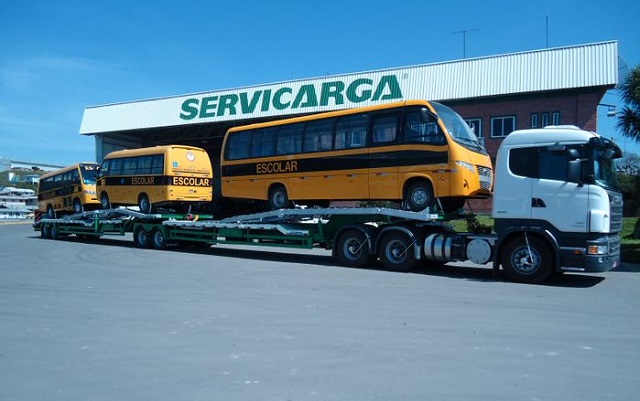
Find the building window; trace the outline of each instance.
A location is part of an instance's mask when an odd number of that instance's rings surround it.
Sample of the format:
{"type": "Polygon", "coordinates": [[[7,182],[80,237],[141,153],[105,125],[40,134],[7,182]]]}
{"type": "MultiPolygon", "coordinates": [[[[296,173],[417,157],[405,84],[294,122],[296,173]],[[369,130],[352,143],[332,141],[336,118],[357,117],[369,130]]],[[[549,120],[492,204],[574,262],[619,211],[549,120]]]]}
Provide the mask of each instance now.
{"type": "Polygon", "coordinates": [[[501,117],[491,117],[491,137],[502,137],[506,136],[510,133],[515,130],[516,122],[516,116],[503,116],[501,117]]]}
{"type": "Polygon", "coordinates": [[[547,113],[542,113],[541,116],[541,126],[544,127],[545,127],[549,125],[549,114],[547,113]]]}
{"type": "Polygon", "coordinates": [[[553,112],[552,115],[552,124],[555,125],[560,125],[560,112],[553,112]]]}
{"type": "Polygon", "coordinates": [[[470,128],[471,128],[478,138],[482,138],[483,137],[482,126],[482,119],[480,118],[471,118],[469,119],[465,119],[466,122],[470,128]]]}
{"type": "Polygon", "coordinates": [[[531,125],[530,123],[531,128],[538,128],[538,115],[537,113],[533,113],[532,115],[531,113],[531,125]]]}

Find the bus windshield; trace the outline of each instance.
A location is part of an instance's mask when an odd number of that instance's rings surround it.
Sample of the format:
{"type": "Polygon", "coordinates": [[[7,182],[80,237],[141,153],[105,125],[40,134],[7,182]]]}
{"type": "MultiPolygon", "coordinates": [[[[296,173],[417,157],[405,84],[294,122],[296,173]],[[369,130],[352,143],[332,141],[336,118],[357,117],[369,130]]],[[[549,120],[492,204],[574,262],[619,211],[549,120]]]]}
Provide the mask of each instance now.
{"type": "Polygon", "coordinates": [[[84,184],[95,185],[96,183],[96,168],[92,166],[83,166],[85,165],[81,166],[81,173],[83,181],[84,184]]]}
{"type": "Polygon", "coordinates": [[[476,151],[486,152],[483,146],[479,142],[478,138],[460,115],[448,107],[436,102],[431,102],[431,104],[444,124],[447,130],[454,140],[464,146],[476,151]]]}

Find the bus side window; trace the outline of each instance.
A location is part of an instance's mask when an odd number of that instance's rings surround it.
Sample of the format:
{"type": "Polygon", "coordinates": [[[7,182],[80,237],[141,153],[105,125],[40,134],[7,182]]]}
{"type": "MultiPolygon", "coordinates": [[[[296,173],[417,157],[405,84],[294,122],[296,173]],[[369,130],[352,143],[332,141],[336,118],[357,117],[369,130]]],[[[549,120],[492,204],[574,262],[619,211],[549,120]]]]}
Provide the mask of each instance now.
{"type": "Polygon", "coordinates": [[[335,149],[343,149],[364,147],[368,122],[368,114],[355,114],[357,115],[346,116],[338,118],[336,126],[335,149]]]}
{"type": "Polygon", "coordinates": [[[163,153],[158,155],[153,155],[152,157],[152,161],[151,174],[163,174],[164,170],[164,157],[163,153]]]}
{"type": "Polygon", "coordinates": [[[143,156],[138,160],[137,169],[137,174],[150,174],[151,172],[152,161],[152,157],[150,156],[143,156]]]}
{"type": "Polygon", "coordinates": [[[123,160],[123,166],[122,173],[125,175],[136,175],[137,163],[138,158],[136,157],[129,157],[124,159],[123,160]]]}
{"type": "Polygon", "coordinates": [[[429,113],[422,113],[418,110],[405,113],[405,119],[403,127],[403,134],[402,143],[421,143],[437,145],[442,145],[446,144],[444,134],[437,122],[436,118],[429,113]],[[422,114],[428,115],[427,121],[423,120],[422,114]]]}
{"type": "Polygon", "coordinates": [[[304,129],[304,123],[299,123],[297,124],[280,126],[278,129],[277,138],[277,155],[296,154],[302,152],[302,145],[304,129]]]}
{"type": "Polygon", "coordinates": [[[314,152],[318,151],[329,150],[333,148],[333,136],[334,118],[330,118],[328,119],[324,119],[308,122],[305,131],[304,152],[314,152]]]}
{"type": "Polygon", "coordinates": [[[398,119],[397,114],[391,115],[385,114],[387,115],[376,116],[374,117],[373,128],[373,144],[389,144],[396,141],[397,135],[397,127],[398,119]]]}

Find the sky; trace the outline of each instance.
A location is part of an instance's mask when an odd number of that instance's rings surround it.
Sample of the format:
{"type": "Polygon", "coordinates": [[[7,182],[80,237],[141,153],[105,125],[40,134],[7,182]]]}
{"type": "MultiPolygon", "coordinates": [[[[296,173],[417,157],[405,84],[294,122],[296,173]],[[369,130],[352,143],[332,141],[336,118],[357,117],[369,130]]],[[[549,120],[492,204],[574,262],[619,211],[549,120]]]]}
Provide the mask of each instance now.
{"type": "MultiPolygon", "coordinates": [[[[0,157],[12,160],[62,165],[95,160],[95,139],[78,133],[85,107],[331,75],[455,60],[509,53],[614,40],[618,41],[619,54],[630,69],[640,64],[640,4],[637,0],[591,1],[540,0],[534,1],[371,1],[327,0],[311,2],[301,0],[245,1],[240,2],[195,0],[186,1],[138,0],[89,1],[85,0],[33,0],[29,1],[0,1],[0,157]],[[466,30],[466,41],[459,32],[466,30]]],[[[598,107],[598,132],[607,137],[613,137],[625,151],[640,154],[640,145],[619,135],[615,129],[615,118],[607,117],[607,107],[598,107]]],[[[600,103],[623,106],[620,95],[611,89],[600,103]]]]}

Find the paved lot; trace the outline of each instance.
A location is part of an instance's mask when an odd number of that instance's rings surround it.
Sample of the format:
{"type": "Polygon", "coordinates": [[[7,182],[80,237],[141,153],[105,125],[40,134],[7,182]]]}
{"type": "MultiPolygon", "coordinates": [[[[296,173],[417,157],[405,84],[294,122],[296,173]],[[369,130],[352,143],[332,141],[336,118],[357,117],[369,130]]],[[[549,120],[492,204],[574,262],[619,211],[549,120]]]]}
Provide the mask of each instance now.
{"type": "Polygon", "coordinates": [[[490,270],[452,266],[406,274],[369,269],[335,268],[326,251],[257,251],[216,247],[199,252],[139,250],[118,238],[90,242],[42,240],[25,224],[0,226],[0,400],[92,400],[324,400],[562,400],[637,400],[640,393],[640,274],[624,266],[616,271],[593,275],[566,275],[548,285],[522,285],[493,279],[490,270]]]}

